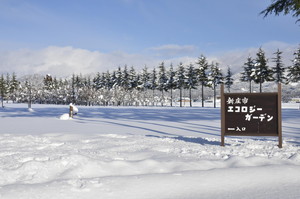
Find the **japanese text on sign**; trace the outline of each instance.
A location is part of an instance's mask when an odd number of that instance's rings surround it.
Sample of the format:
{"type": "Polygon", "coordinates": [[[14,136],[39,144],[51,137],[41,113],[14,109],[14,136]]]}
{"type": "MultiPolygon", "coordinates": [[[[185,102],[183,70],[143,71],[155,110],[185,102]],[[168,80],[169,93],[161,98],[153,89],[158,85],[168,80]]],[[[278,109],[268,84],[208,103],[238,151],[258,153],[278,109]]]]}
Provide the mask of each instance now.
{"type": "Polygon", "coordinates": [[[272,122],[275,120],[277,112],[273,107],[273,101],[265,97],[267,96],[258,97],[258,95],[253,96],[245,94],[226,94],[225,101],[225,114],[227,115],[226,120],[227,121],[226,126],[226,132],[230,133],[254,133],[269,132],[273,131],[272,127],[272,122]]]}
{"type": "Polygon", "coordinates": [[[263,122],[265,121],[269,122],[275,117],[266,113],[263,113],[263,108],[254,106],[247,106],[248,100],[250,100],[246,97],[242,98],[242,99],[238,97],[236,98],[234,98],[228,97],[227,104],[230,105],[234,105],[232,106],[228,106],[227,112],[230,113],[247,113],[245,116],[245,120],[247,121],[251,121],[252,119],[257,120],[261,121],[259,122],[263,122]],[[259,114],[256,114],[256,112],[259,112],[259,114]],[[242,105],[240,107],[240,104],[244,104],[242,105]]]}

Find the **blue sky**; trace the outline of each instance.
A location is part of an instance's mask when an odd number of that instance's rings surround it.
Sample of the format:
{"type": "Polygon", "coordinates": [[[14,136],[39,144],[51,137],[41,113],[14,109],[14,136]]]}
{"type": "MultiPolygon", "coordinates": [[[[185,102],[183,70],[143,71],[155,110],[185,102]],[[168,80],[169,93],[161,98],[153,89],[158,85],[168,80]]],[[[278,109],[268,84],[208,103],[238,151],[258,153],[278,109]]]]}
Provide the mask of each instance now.
{"type": "MultiPolygon", "coordinates": [[[[31,53],[36,53],[54,46],[63,48],[68,47],[109,55],[119,53],[123,56],[134,55],[143,56],[145,64],[153,57],[162,60],[184,57],[198,57],[201,53],[211,56],[219,56],[234,51],[246,51],[251,48],[257,48],[272,43],[275,53],[277,44],[281,47],[295,46],[299,45],[300,24],[295,24],[296,19],[289,16],[270,16],[266,18],[258,14],[272,1],[266,0],[218,0],[214,1],[202,0],[50,0],[0,0],[0,48],[2,52],[10,53],[26,49],[31,53]]],[[[115,64],[123,64],[119,61],[115,64]]],[[[114,60],[110,60],[112,65],[114,60]]]]}

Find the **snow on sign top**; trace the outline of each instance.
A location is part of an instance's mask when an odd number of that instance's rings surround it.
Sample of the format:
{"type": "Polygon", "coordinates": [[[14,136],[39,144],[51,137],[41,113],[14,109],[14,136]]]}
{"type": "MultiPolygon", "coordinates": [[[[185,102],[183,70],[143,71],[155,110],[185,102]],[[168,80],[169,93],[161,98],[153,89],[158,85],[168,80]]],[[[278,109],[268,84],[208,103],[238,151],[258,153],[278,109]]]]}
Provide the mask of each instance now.
{"type": "Polygon", "coordinates": [[[75,105],[74,106],[71,102],[70,105],[73,109],[73,113],[76,114],[78,113],[78,109],[75,105]]]}
{"type": "Polygon", "coordinates": [[[279,136],[279,148],[282,144],[281,125],[281,84],[278,87],[278,92],[274,93],[224,93],[224,85],[221,89],[222,104],[221,108],[222,114],[222,122],[221,120],[222,133],[221,137],[222,141],[221,145],[224,146],[224,136],[228,135],[239,136],[279,136]]]}

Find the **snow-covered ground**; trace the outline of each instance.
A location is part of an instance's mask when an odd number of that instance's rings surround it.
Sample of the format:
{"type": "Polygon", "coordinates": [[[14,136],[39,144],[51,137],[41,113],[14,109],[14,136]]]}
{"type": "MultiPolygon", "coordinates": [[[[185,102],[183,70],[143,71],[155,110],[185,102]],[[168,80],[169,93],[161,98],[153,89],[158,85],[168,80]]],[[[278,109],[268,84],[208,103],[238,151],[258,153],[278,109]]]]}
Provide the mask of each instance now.
{"type": "Polygon", "coordinates": [[[79,114],[69,120],[59,120],[61,115],[68,113],[68,106],[42,105],[33,105],[31,110],[27,109],[25,104],[6,104],[6,109],[0,109],[0,198],[8,199],[31,198],[57,198],[64,199],[68,198],[107,199],[113,198],[132,199],[139,199],[150,198],[162,199],[237,198],[300,198],[300,112],[298,104],[283,104],[283,149],[277,148],[278,140],[274,137],[226,137],[226,147],[220,147],[220,109],[195,107],[191,108],[167,107],[79,107],[79,114]]]}

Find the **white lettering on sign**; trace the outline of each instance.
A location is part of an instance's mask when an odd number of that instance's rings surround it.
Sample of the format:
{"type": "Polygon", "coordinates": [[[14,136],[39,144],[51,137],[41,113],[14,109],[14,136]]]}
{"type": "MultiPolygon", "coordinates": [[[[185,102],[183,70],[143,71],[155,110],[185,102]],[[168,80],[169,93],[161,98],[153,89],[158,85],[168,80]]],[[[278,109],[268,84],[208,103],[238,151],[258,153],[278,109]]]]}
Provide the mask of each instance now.
{"type": "Polygon", "coordinates": [[[236,131],[237,132],[246,131],[246,127],[230,127],[226,129],[229,131],[236,131]]]}
{"type": "Polygon", "coordinates": [[[247,104],[249,99],[247,97],[241,98],[240,97],[234,98],[228,97],[227,102],[228,105],[233,104],[231,105],[236,104],[245,104],[243,105],[247,104]]]}
{"type": "MultiPolygon", "coordinates": [[[[245,121],[248,121],[257,120],[261,122],[269,122],[273,120],[274,116],[270,115],[266,113],[262,113],[258,114],[255,112],[263,112],[263,108],[261,107],[256,107],[256,105],[250,106],[245,105],[248,103],[249,99],[246,97],[241,98],[239,97],[234,98],[230,97],[229,96],[226,102],[229,105],[227,111],[229,113],[246,113],[245,117],[245,121]]],[[[242,130],[241,129],[237,127],[233,130],[238,131],[242,130]]]]}

